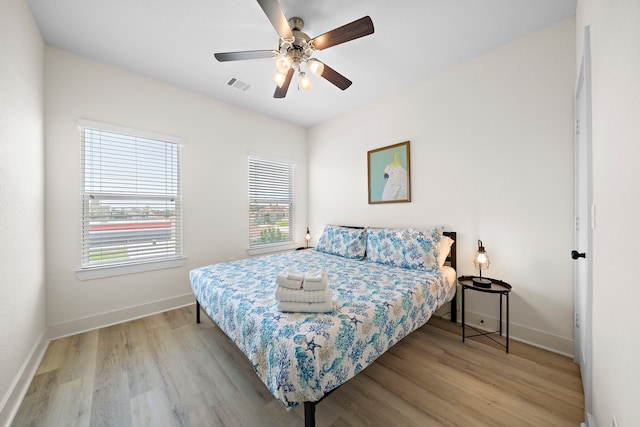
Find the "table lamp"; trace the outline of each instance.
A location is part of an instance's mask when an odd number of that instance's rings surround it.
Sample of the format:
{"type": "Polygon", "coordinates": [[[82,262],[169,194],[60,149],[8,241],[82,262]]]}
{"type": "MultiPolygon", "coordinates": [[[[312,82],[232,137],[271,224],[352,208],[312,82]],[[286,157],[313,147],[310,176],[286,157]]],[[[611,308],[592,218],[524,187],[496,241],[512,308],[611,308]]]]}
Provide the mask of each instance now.
{"type": "Polygon", "coordinates": [[[309,242],[311,238],[309,228],[307,227],[305,238],[306,244],[307,249],[309,246],[309,242]]]}
{"type": "Polygon", "coordinates": [[[490,288],[492,283],[490,279],[482,278],[482,270],[485,269],[485,270],[489,268],[490,262],[489,258],[486,252],[481,240],[478,240],[478,249],[474,257],[474,262],[475,266],[479,269],[479,277],[473,278],[472,281],[474,286],[485,288],[490,288]]]}

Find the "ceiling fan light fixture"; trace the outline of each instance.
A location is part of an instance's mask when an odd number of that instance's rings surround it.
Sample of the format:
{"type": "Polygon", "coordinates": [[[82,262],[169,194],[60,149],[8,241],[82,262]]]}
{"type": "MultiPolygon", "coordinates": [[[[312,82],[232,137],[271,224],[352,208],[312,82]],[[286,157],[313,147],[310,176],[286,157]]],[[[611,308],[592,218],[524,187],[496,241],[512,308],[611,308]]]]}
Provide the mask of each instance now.
{"type": "Polygon", "coordinates": [[[286,55],[287,51],[292,47],[293,41],[296,39],[292,39],[291,41],[284,40],[280,42],[280,53],[284,55],[286,55]]]}
{"type": "Polygon", "coordinates": [[[276,61],[276,67],[281,74],[286,74],[287,71],[291,68],[292,64],[292,62],[290,58],[286,55],[281,55],[276,61]]]}
{"type": "Polygon", "coordinates": [[[273,75],[272,79],[276,85],[281,88],[286,78],[286,74],[280,73],[281,72],[277,72],[273,75]]]}
{"type": "Polygon", "coordinates": [[[324,70],[324,64],[321,62],[315,59],[310,59],[307,63],[307,68],[310,72],[316,76],[320,77],[322,74],[324,70]]]}
{"type": "Polygon", "coordinates": [[[315,51],[319,51],[366,36],[374,33],[374,25],[369,15],[331,30],[314,38],[310,37],[302,31],[304,24],[303,18],[295,17],[287,19],[280,4],[280,0],[257,0],[260,6],[279,36],[278,48],[270,50],[259,50],[215,53],[215,58],[220,62],[259,59],[274,58],[279,72],[272,77],[273,81],[278,85],[272,97],[280,99],[285,97],[288,90],[294,74],[298,72],[298,89],[307,91],[311,88],[312,82],[302,69],[324,79],[341,90],[345,90],[352,84],[350,80],[329,66],[311,57],[315,51]]]}
{"type": "Polygon", "coordinates": [[[299,87],[304,91],[308,90],[312,87],[312,83],[308,76],[304,72],[300,72],[299,75],[299,87]]]}

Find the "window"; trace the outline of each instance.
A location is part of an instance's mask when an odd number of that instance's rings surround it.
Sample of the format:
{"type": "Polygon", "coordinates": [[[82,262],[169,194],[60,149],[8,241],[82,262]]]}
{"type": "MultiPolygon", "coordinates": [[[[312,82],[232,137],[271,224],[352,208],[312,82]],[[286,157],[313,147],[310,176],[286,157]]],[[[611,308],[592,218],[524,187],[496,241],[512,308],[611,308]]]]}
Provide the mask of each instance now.
{"type": "Polygon", "coordinates": [[[182,139],[174,138],[79,119],[82,146],[81,225],[82,270],[98,267],[128,266],[153,262],[180,259],[182,255],[182,239],[180,151],[182,139]]]}
{"type": "Polygon", "coordinates": [[[249,243],[250,253],[259,253],[261,248],[265,251],[283,249],[279,246],[295,243],[295,161],[254,154],[249,154],[249,243]]]}

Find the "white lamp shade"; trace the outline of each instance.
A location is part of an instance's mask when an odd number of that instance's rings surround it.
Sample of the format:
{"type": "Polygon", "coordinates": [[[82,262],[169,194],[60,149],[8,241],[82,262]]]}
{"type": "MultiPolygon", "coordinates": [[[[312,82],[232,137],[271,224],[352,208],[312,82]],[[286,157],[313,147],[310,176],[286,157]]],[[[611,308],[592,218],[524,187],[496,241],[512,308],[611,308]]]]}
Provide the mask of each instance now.
{"type": "Polygon", "coordinates": [[[276,61],[276,67],[281,74],[286,74],[289,69],[290,69],[292,64],[290,58],[287,56],[280,56],[276,61]]]}
{"type": "Polygon", "coordinates": [[[490,262],[489,258],[486,252],[481,240],[478,240],[478,249],[474,257],[474,261],[475,267],[481,270],[485,270],[489,268],[490,262]]]}
{"type": "Polygon", "coordinates": [[[321,76],[324,70],[324,64],[318,60],[312,59],[307,62],[307,67],[310,72],[316,76],[321,76]]]}
{"type": "Polygon", "coordinates": [[[308,90],[312,87],[312,83],[308,76],[303,72],[302,71],[299,75],[299,88],[305,91],[308,90]]]}
{"type": "Polygon", "coordinates": [[[478,251],[475,256],[474,259],[474,263],[476,267],[485,270],[489,268],[490,262],[488,255],[483,251],[478,251]]]}
{"type": "Polygon", "coordinates": [[[283,84],[286,78],[286,75],[282,73],[278,72],[273,75],[272,80],[279,86],[277,87],[282,87],[283,84]]]}

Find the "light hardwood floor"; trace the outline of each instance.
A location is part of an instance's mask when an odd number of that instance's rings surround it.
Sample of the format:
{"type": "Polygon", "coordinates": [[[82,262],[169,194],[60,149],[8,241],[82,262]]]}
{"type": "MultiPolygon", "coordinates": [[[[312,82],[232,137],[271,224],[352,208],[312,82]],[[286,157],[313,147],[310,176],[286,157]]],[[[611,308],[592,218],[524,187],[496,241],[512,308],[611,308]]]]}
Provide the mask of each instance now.
{"type": "MultiPolygon", "coordinates": [[[[303,426],[303,408],[288,412],[271,395],[253,371],[249,362],[231,341],[203,314],[201,324],[195,324],[195,305],[52,341],[13,423],[19,426],[303,426]]],[[[510,355],[483,338],[460,341],[460,326],[433,317],[428,324],[408,336],[359,374],[316,406],[317,426],[578,426],[583,417],[583,393],[578,369],[571,359],[511,340],[510,355]]]]}

